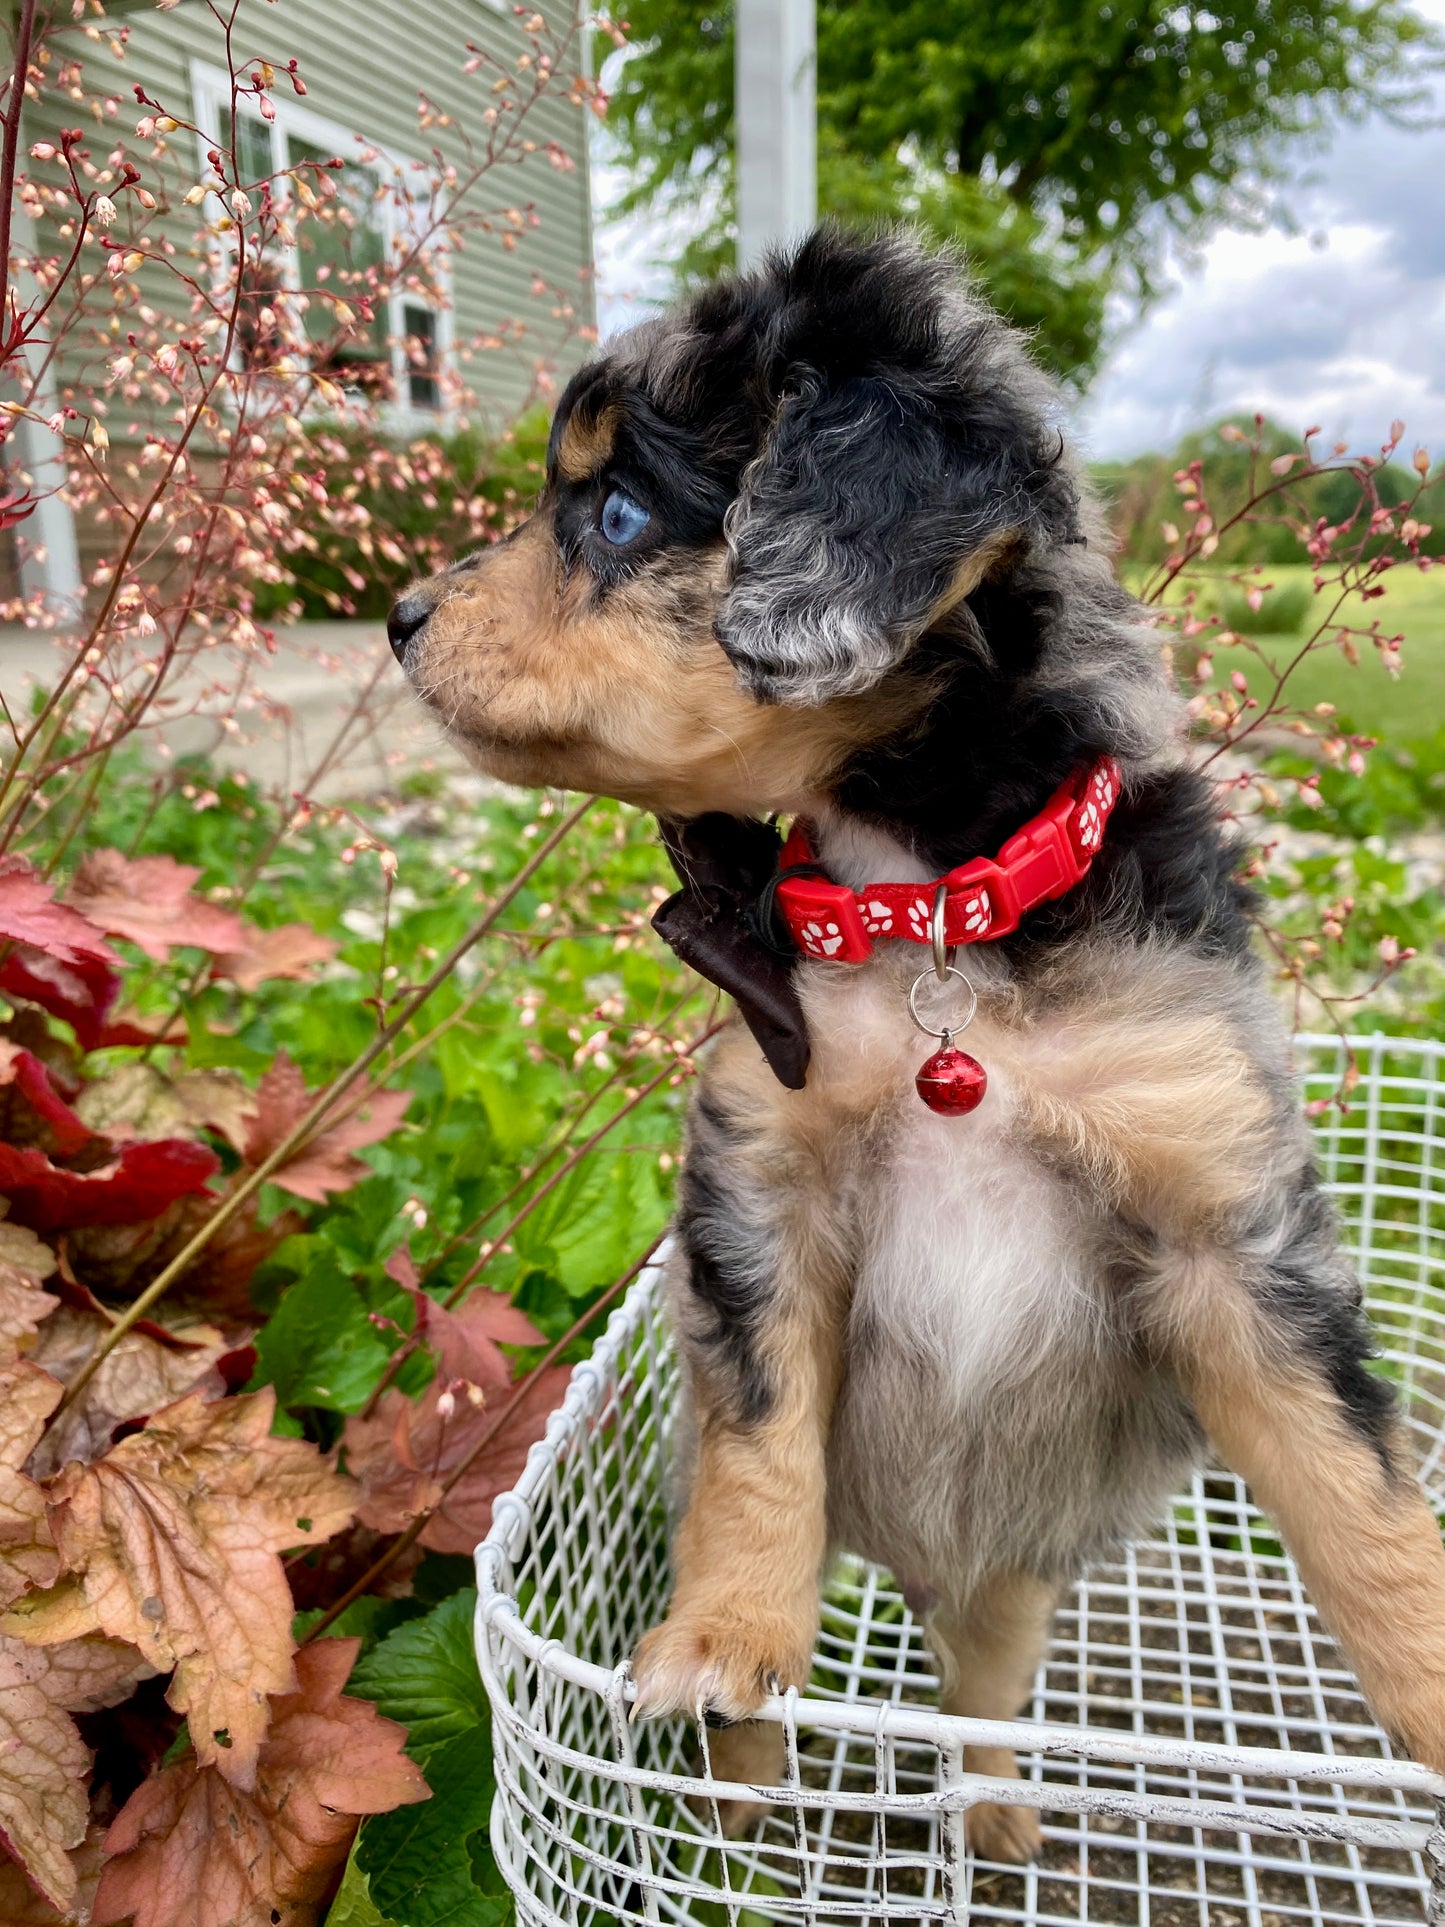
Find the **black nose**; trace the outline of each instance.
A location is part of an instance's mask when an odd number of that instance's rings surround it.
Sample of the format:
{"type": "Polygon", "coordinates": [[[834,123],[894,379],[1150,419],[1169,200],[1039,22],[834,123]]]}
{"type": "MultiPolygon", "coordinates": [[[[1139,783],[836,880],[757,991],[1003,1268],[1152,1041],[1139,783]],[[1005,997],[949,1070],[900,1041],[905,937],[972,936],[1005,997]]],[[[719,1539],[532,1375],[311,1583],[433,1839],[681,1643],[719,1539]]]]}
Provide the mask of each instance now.
{"type": "Polygon", "coordinates": [[[395,656],[399,662],[404,662],[407,646],[426,624],[432,611],[427,599],[418,593],[401,597],[393,606],[387,620],[387,634],[395,656]]]}

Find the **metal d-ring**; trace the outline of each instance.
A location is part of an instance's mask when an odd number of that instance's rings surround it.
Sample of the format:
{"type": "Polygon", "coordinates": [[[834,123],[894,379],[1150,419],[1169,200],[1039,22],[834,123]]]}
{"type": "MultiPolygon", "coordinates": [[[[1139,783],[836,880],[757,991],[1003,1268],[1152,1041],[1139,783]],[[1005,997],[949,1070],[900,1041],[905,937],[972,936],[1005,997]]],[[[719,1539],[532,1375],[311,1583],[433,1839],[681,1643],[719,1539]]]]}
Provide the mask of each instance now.
{"type": "Polygon", "coordinates": [[[916,997],[919,987],[930,979],[932,973],[926,969],[916,977],[908,995],[909,1014],[916,1027],[926,1035],[941,1038],[946,1047],[951,1038],[965,1030],[972,1021],[977,1009],[977,992],[970,979],[951,963],[945,966],[945,976],[958,979],[967,989],[970,999],[968,1010],[962,1021],[940,1029],[929,1026],[920,1018],[916,1004],[916,997]]]}
{"type": "Polygon", "coordinates": [[[947,884],[941,881],[936,889],[930,924],[934,962],[934,971],[939,982],[946,982],[949,973],[952,968],[957,946],[946,946],[944,940],[944,928],[947,892],[947,884]]]}

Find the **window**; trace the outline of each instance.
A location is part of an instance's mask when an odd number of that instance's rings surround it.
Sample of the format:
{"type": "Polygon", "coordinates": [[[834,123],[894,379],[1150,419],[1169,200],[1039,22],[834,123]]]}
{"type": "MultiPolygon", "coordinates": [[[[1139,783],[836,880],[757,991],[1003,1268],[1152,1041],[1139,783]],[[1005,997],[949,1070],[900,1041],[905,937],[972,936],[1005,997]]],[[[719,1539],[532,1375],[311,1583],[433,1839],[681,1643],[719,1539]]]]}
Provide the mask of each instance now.
{"type": "MultiPolygon", "coordinates": [[[[333,186],[329,218],[296,220],[293,241],[246,263],[237,351],[246,366],[263,366],[284,352],[283,305],[294,302],[313,368],[354,397],[366,397],[407,427],[410,417],[438,418],[444,407],[443,373],[450,344],[450,316],[410,288],[393,290],[378,304],[369,325],[339,327],[334,302],[344,302],[355,316],[360,298],[369,295],[368,275],[383,266],[407,241],[411,196],[426,204],[426,172],[418,163],[398,161],[299,106],[277,98],[272,122],[243,103],[235,132],[236,161],[244,185],[300,170],[299,180],[333,186]],[[306,164],[321,168],[338,155],[346,165],[318,177],[306,164]]],[[[223,72],[193,62],[192,74],[197,124],[231,145],[230,86],[223,72]]],[[[201,140],[202,160],[211,141],[201,140]]]]}

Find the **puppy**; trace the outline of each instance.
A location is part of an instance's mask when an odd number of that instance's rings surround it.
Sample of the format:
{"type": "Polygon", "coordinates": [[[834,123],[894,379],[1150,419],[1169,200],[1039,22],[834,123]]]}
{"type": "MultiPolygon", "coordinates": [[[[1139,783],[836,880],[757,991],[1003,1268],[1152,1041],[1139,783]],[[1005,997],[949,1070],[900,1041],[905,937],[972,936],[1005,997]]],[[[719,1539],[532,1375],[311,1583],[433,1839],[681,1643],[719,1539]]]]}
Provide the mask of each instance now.
{"type": "MultiPolygon", "coordinates": [[[[839,1546],[890,1567],[927,1612],[948,1713],[1007,1719],[1025,1703],[1060,1591],[1080,1569],[1153,1523],[1190,1469],[1215,1452],[1272,1515],[1385,1728],[1419,1760],[1445,1771],[1445,1557],[1371,1344],[1291,1082],[1287,1039],[1250,946],[1244,894],[1141,610],[1112,579],[1098,515],[1056,422],[1057,402],[1018,339],[946,263],[899,237],[859,239],[823,229],[794,252],[635,329],[577,375],[559,403],[538,511],[512,535],[413,589],[392,611],[392,644],[415,687],[481,769],[507,781],[604,793],[657,812],[686,886],[660,917],[664,935],[738,997],[743,1016],[712,1048],[693,1103],[669,1291],[690,1385],[695,1444],[671,1610],[635,1654],[637,1711],[715,1715],[714,1771],[749,1783],[776,1781],[780,1731],[748,1719],[772,1691],[808,1680],[824,1566],[839,1546]],[[910,988],[935,1031],[962,1022],[969,995],[958,978],[932,983],[934,937],[977,994],[967,1045],[989,1080],[976,1111],[940,1116],[914,1090],[926,1044],[909,1018],[910,988]],[[780,868],[773,813],[801,825],[780,868]]],[[[968,1813],[972,1844],[987,1857],[1024,1860],[1039,1844],[1034,1813],[991,1803],[968,1813]]],[[[1012,1757],[976,1747],[969,1768],[1012,1775],[1012,1757]]]]}

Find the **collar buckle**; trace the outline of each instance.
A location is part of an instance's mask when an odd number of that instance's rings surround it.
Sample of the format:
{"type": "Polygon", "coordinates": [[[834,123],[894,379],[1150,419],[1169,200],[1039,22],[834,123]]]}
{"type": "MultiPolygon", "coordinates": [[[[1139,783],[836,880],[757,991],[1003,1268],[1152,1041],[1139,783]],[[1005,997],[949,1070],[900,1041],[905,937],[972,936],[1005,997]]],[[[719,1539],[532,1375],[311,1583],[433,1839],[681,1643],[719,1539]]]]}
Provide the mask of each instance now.
{"type": "Polygon", "coordinates": [[[858,963],[868,960],[873,944],[863,922],[855,893],[846,887],[822,877],[793,877],[776,894],[776,903],[799,950],[806,956],[833,962],[858,963]]]}

